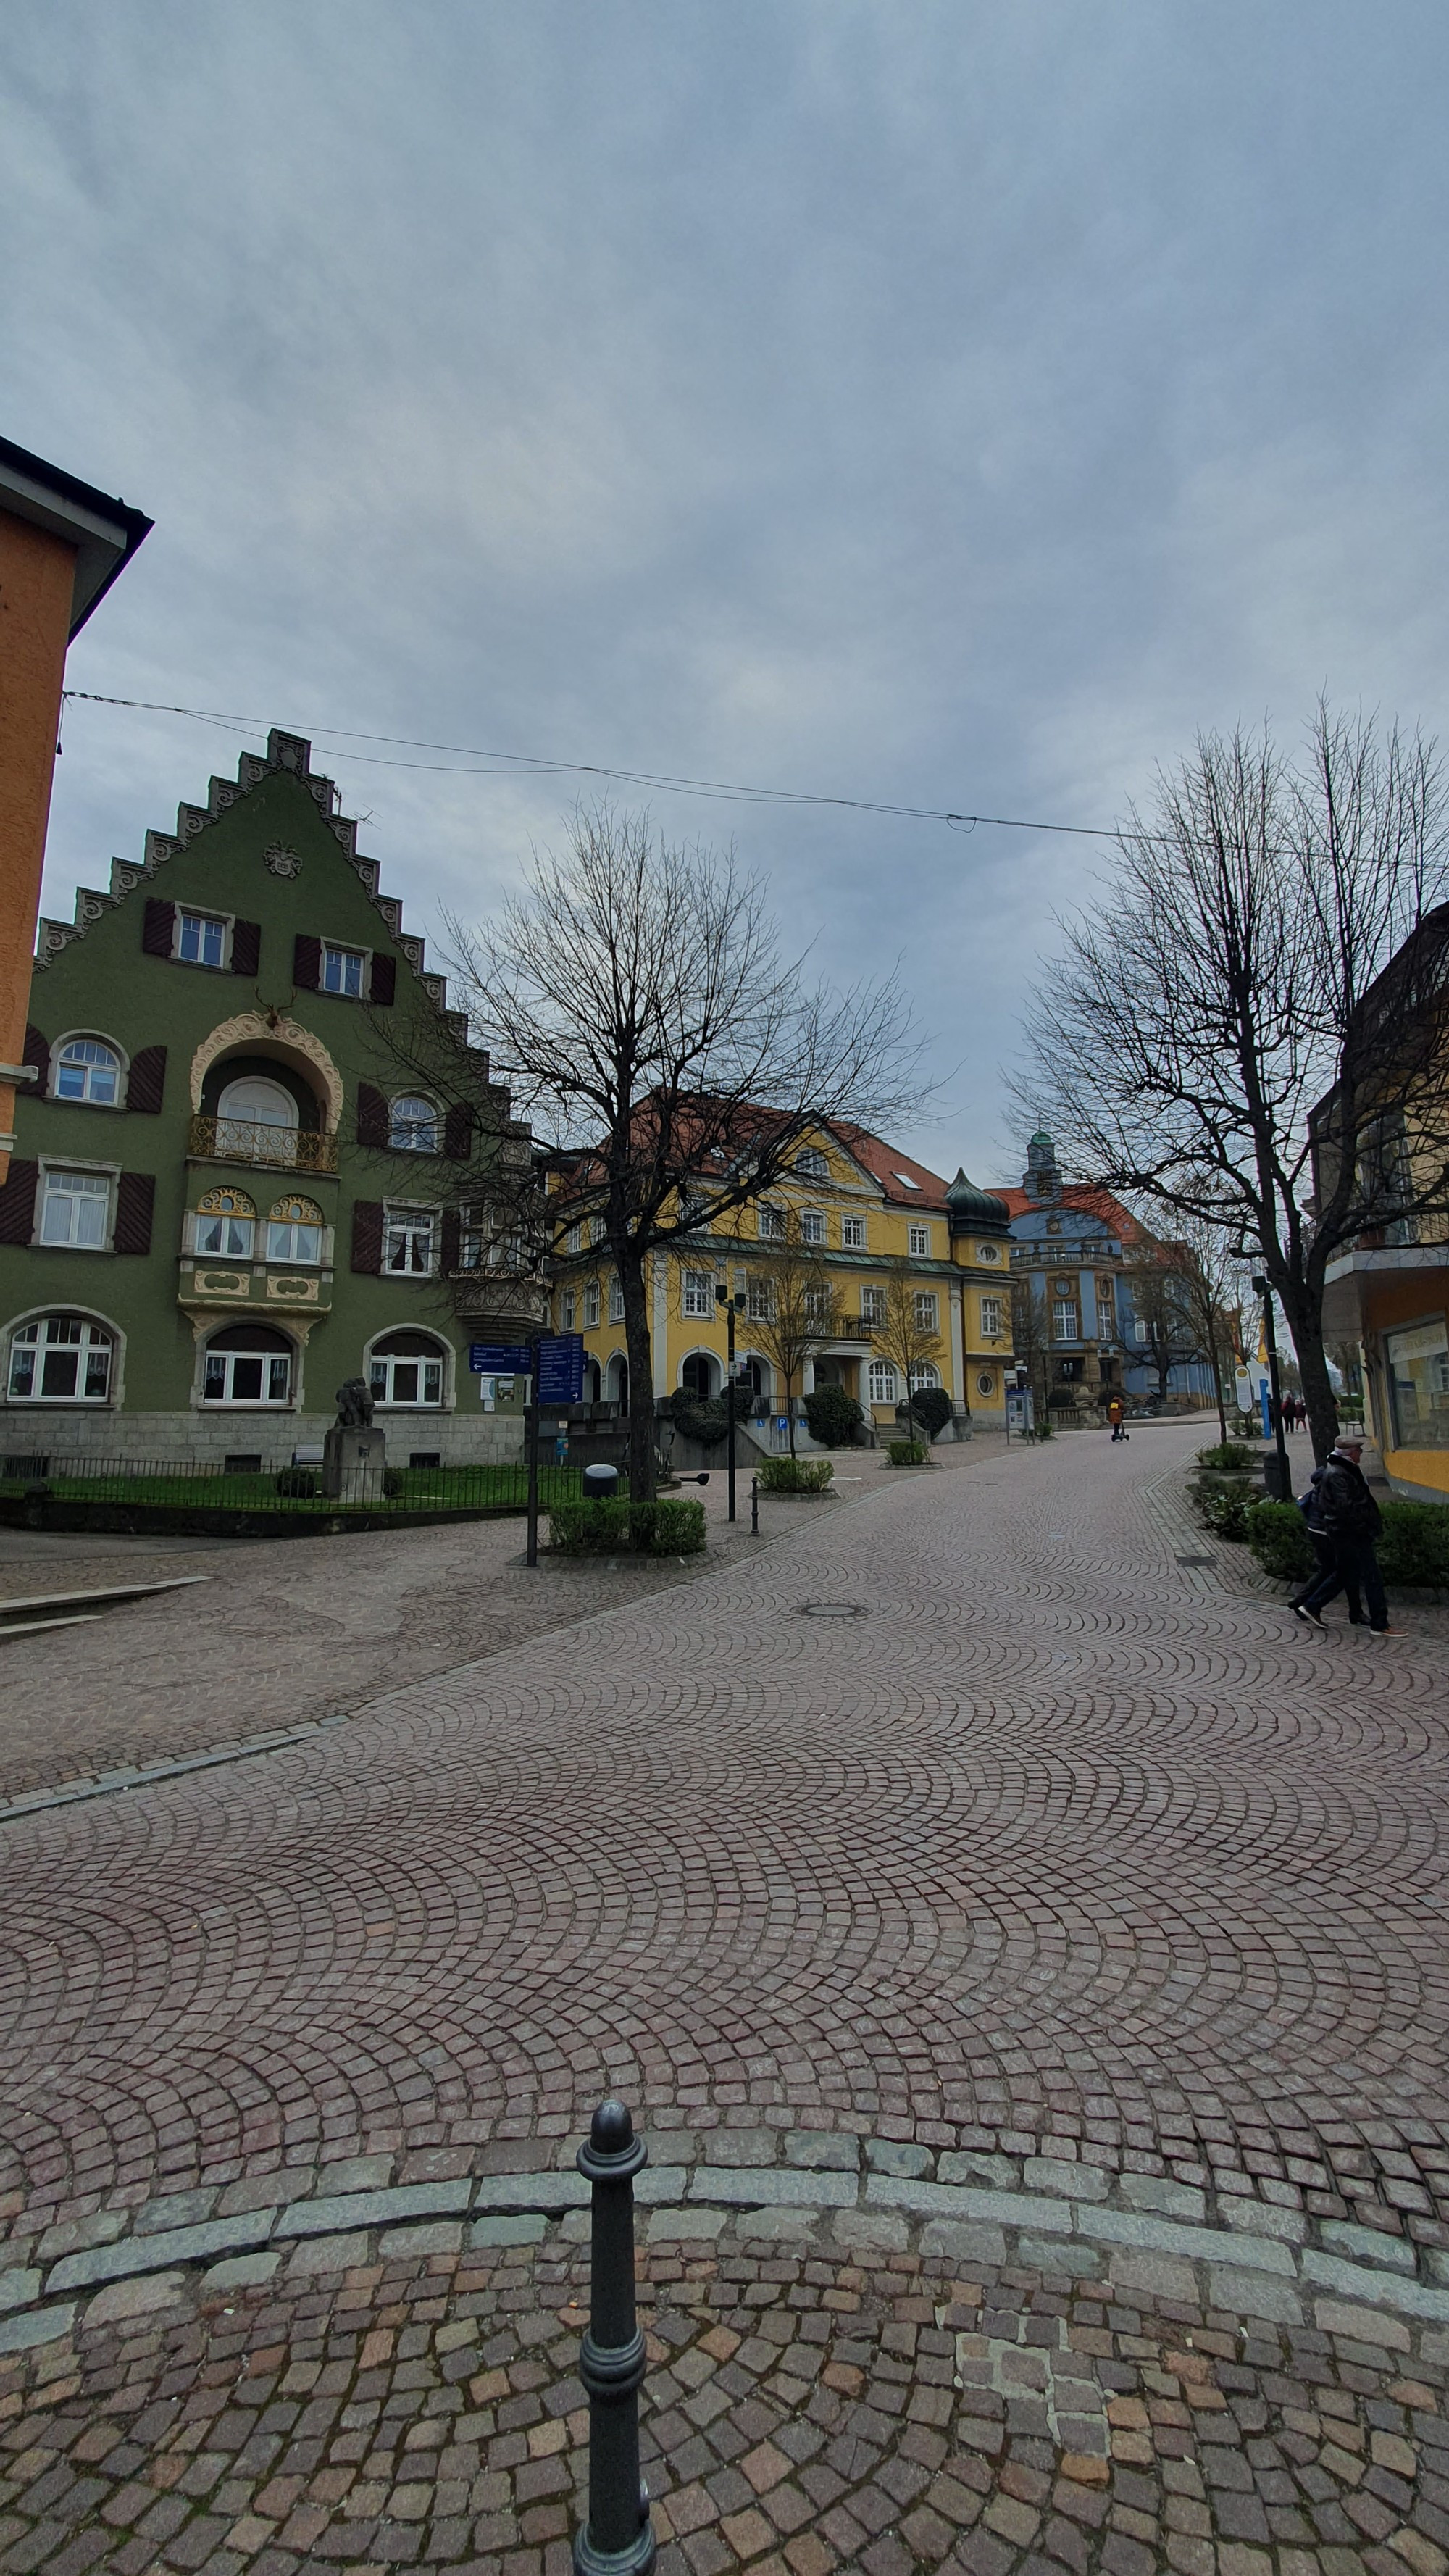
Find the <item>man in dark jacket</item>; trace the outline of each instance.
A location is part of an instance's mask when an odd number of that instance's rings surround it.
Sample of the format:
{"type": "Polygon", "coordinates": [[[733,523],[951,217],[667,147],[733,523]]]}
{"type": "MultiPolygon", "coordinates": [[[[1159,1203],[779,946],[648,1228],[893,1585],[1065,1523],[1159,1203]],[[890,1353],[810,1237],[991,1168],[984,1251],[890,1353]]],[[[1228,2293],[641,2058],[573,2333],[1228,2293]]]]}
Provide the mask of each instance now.
{"type": "Polygon", "coordinates": [[[1329,1547],[1331,1562],[1307,1592],[1290,1604],[1299,1619],[1322,1628],[1321,1607],[1341,1590],[1348,1592],[1351,1618],[1356,1612],[1360,1592],[1366,1600],[1371,1634],[1388,1633],[1386,1596],[1375,1553],[1375,1542],[1381,1526],[1381,1513],[1359,1465],[1363,1443],[1346,1438],[1337,1444],[1317,1481],[1317,1519],[1329,1547]]]}

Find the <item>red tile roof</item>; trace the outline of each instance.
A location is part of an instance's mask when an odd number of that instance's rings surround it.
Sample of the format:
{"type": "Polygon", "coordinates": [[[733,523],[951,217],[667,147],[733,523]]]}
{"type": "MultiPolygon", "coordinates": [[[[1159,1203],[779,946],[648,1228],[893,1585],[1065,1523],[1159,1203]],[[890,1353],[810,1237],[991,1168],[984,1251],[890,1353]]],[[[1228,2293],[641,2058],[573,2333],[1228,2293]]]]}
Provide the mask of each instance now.
{"type": "Polygon", "coordinates": [[[864,1129],[837,1120],[824,1123],[861,1165],[880,1183],[888,1202],[945,1213],[949,1181],[864,1129]]]}

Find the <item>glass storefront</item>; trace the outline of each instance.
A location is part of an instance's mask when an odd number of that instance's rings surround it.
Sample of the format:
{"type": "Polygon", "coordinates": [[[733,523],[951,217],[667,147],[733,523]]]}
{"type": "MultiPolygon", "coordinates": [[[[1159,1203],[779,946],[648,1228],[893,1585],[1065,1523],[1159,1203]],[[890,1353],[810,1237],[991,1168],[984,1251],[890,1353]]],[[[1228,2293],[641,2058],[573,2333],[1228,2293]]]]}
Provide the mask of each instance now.
{"type": "Polygon", "coordinates": [[[1442,1316],[1384,1334],[1384,1349],[1392,1403],[1396,1447],[1406,1449],[1449,1448],[1449,1322],[1442,1316]]]}

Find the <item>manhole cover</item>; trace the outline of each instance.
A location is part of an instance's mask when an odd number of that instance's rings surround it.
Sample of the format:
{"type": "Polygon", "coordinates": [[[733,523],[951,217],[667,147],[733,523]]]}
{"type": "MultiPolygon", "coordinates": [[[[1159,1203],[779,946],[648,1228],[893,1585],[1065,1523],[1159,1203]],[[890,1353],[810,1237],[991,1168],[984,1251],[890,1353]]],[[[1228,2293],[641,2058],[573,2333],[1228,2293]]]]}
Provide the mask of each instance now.
{"type": "Polygon", "coordinates": [[[820,1618],[851,1619],[867,1615],[863,1605],[845,1602],[822,1601],[800,1605],[802,1614],[820,1618]]]}
{"type": "Polygon", "coordinates": [[[1211,1567],[1214,1562],[1213,1557],[1202,1555],[1180,1554],[1175,1558],[1179,1565],[1189,1568],[1198,1568],[1211,1567]]]}

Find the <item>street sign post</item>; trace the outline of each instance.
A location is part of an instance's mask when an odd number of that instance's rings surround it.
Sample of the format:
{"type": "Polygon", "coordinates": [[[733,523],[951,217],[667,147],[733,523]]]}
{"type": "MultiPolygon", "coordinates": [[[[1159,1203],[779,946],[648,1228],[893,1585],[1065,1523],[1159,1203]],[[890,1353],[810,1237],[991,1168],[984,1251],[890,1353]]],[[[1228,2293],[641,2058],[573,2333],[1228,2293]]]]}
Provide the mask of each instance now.
{"type": "MultiPolygon", "coordinates": [[[[527,1436],[527,1463],[528,1467],[526,1564],[531,1568],[537,1566],[538,1546],[540,1416],[543,1403],[567,1405],[581,1401],[584,1351],[582,1335],[536,1335],[520,1350],[518,1373],[527,1373],[531,1381],[527,1436]]],[[[494,1346],[474,1346],[490,1351],[494,1346]]]]}
{"type": "Polygon", "coordinates": [[[469,1347],[468,1364],[471,1373],[492,1376],[514,1376],[530,1374],[532,1365],[532,1347],[529,1343],[509,1344],[472,1343],[469,1347]]]}

